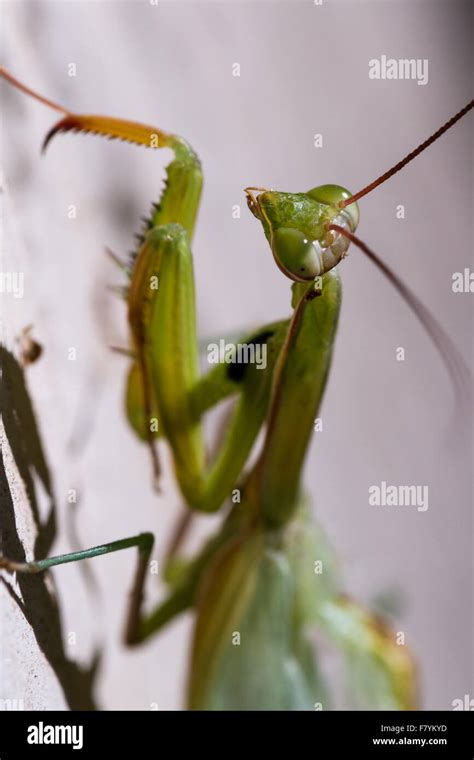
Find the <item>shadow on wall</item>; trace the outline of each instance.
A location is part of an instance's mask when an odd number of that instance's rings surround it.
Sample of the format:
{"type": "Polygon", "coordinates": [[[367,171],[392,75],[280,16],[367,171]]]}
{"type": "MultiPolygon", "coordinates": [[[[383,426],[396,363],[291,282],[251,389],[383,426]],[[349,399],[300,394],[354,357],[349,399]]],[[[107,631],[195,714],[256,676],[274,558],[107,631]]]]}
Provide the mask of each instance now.
{"type": "MultiPolygon", "coordinates": [[[[25,485],[28,503],[37,532],[34,550],[34,558],[41,558],[48,555],[56,535],[56,507],[50,475],[23,370],[13,355],[0,345],[0,414],[4,423],[6,438],[10,446],[18,472],[25,485]],[[39,479],[48,497],[50,506],[46,521],[41,524],[35,487],[34,476],[39,479]]],[[[32,628],[38,645],[53,669],[63,690],[66,701],[72,710],[97,710],[92,694],[100,662],[100,650],[96,651],[89,667],[83,668],[67,657],[64,648],[61,618],[52,579],[45,572],[37,575],[17,574],[17,580],[20,593],[18,595],[5,578],[1,578],[4,588],[15,602],[32,628]]],[[[26,560],[25,551],[17,531],[13,500],[4,465],[3,452],[0,461],[0,516],[1,550],[4,555],[21,562],[26,560]]]]}

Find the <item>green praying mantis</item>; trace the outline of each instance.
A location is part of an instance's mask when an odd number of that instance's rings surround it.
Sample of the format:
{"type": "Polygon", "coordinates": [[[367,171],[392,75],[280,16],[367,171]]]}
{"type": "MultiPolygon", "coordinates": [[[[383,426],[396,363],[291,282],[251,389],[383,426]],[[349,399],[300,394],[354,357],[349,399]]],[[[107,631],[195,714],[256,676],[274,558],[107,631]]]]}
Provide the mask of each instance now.
{"type": "Polygon", "coordinates": [[[163,439],[170,448],[176,479],[189,511],[179,525],[164,573],[168,595],[151,613],[143,612],[143,591],[153,546],[153,534],[145,533],[74,553],[23,563],[0,556],[0,567],[9,572],[42,572],[51,567],[133,547],[138,548],[138,563],[129,604],[125,634],[125,643],[137,646],[187,609],[195,612],[187,692],[188,709],[325,710],[332,705],[316,659],[310,632],[317,628],[345,657],[353,705],[381,709],[414,709],[417,703],[415,669],[410,653],[383,621],[344,594],[335,559],[321,531],[315,524],[301,482],[303,465],[328,377],[341,302],[341,283],[337,267],[352,243],[364,252],[392,282],[427,330],[456,380],[464,364],[446,333],[406,285],[355,234],[359,220],[358,201],[405,166],[474,107],[472,101],[393,168],[354,195],[338,185],[324,185],[298,194],[248,186],[245,191],[249,210],[261,224],[277,266],[292,281],[291,316],[244,335],[238,343],[265,348],[267,360],[265,370],[251,363],[220,363],[201,376],[196,324],[192,242],[204,179],[199,158],[186,140],[151,126],[107,117],[75,114],[36,93],[0,67],[0,73],[12,85],[62,114],[46,137],[44,147],[60,132],[79,131],[120,139],[154,149],[168,147],[174,154],[159,202],[153,205],[133,259],[120,265],[127,280],[126,291],[130,344],[125,407],[130,426],[149,448],[155,482],[161,474],[156,442],[163,439]],[[182,558],[179,550],[191,513],[212,513],[223,511],[221,526],[193,559],[182,558]],[[207,455],[202,426],[203,416],[226,398],[236,398],[223,440],[211,460],[207,455]],[[248,467],[249,456],[261,430],[265,433],[255,461],[248,467]]]}

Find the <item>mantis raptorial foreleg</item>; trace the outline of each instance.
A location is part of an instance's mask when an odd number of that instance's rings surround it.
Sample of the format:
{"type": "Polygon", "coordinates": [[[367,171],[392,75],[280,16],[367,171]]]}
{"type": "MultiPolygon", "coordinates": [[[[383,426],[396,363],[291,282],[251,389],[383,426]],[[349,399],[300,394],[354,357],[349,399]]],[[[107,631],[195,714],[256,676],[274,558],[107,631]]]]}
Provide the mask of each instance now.
{"type": "MultiPolygon", "coordinates": [[[[198,352],[195,319],[195,300],[192,258],[187,235],[183,227],[175,223],[156,226],[149,232],[139,254],[137,274],[133,276],[130,291],[130,321],[136,333],[140,330],[145,375],[153,391],[159,419],[165,437],[172,449],[177,479],[188,504],[199,511],[215,511],[230,493],[238,478],[264,419],[268,401],[271,370],[283,330],[277,326],[274,332],[262,331],[252,338],[263,343],[267,346],[268,364],[266,371],[247,364],[238,379],[233,382],[234,389],[240,389],[240,396],[224,442],[214,464],[207,469],[204,444],[197,405],[199,394],[198,352]],[[159,278],[159,290],[146,299],[147,283],[154,277],[159,278]]],[[[207,388],[211,398],[216,398],[211,384],[207,388]]]]}
{"type": "MultiPolygon", "coordinates": [[[[205,403],[200,388],[205,387],[213,401],[216,395],[211,379],[203,386],[199,381],[193,264],[190,247],[201,194],[202,174],[199,159],[186,141],[152,126],[101,116],[74,114],[42,98],[38,98],[65,115],[49,132],[43,147],[59,132],[82,131],[120,139],[153,148],[170,147],[176,156],[168,167],[165,187],[159,202],[153,206],[131,273],[127,294],[128,314],[135,359],[128,382],[127,409],[133,428],[142,427],[151,448],[155,477],[159,474],[158,460],[154,447],[154,425],[160,427],[172,450],[177,479],[189,506],[199,511],[211,512],[219,508],[235,484],[265,417],[271,372],[260,371],[249,365],[233,389],[241,393],[224,444],[214,464],[208,467],[196,395],[205,403]]],[[[267,344],[271,366],[283,335],[261,331],[252,339],[267,344]]],[[[30,94],[32,90],[18,85],[30,94]]]]}
{"type": "Polygon", "coordinates": [[[297,283],[293,284],[293,295],[294,315],[275,369],[275,376],[264,444],[253,475],[265,523],[272,528],[287,524],[296,508],[301,482],[301,471],[316,418],[322,399],[330,366],[341,301],[341,286],[339,275],[332,270],[321,279],[322,294],[318,295],[310,285],[297,283]]]}
{"type": "MultiPolygon", "coordinates": [[[[234,486],[264,419],[271,372],[259,371],[253,366],[247,367],[244,378],[234,384],[236,391],[241,393],[224,445],[214,465],[209,469],[195,397],[199,390],[199,378],[193,266],[190,248],[202,189],[202,171],[198,157],[186,141],[152,126],[102,116],[74,114],[31,91],[2,69],[0,73],[20,88],[62,113],[63,117],[49,132],[44,142],[44,148],[58,132],[81,131],[124,140],[151,148],[171,148],[176,156],[167,169],[165,188],[158,203],[153,205],[136,258],[132,265],[127,297],[134,361],[128,383],[127,409],[132,426],[136,429],[144,421],[143,429],[151,449],[155,479],[160,473],[154,442],[156,425],[161,428],[172,450],[177,478],[189,506],[197,510],[211,512],[219,508],[234,486]]],[[[277,337],[266,333],[263,339],[268,345],[271,363],[276,351],[277,337]]],[[[212,381],[204,387],[214,396],[212,381]]]]}

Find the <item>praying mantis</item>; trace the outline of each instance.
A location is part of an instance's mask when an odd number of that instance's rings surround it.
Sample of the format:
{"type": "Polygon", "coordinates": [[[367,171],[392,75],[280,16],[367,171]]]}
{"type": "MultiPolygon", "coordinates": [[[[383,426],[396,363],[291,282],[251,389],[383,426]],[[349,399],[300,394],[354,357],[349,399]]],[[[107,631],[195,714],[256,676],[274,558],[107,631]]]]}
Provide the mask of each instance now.
{"type": "Polygon", "coordinates": [[[474,107],[473,100],[392,169],[354,195],[338,185],[323,185],[306,192],[291,193],[256,187],[245,188],[248,209],[262,226],[276,265],[291,282],[291,316],[243,335],[239,343],[266,348],[266,366],[222,362],[202,376],[199,371],[192,245],[204,177],[198,156],[183,138],[144,124],[101,116],[76,114],[39,95],[0,67],[0,75],[15,87],[62,114],[45,138],[44,147],[59,133],[76,131],[116,138],[153,149],[170,148],[174,154],[159,201],[152,208],[132,260],[118,263],[126,279],[125,295],[130,336],[125,408],[129,425],[149,449],[154,482],[159,485],[160,469],[157,442],[165,441],[171,452],[176,480],[189,511],[180,525],[164,573],[168,596],[151,613],[143,613],[143,591],[153,547],[153,534],[145,533],[73,553],[22,563],[0,555],[0,568],[8,572],[39,573],[56,566],[130,548],[138,549],[138,562],[127,614],[125,642],[137,646],[187,609],[195,612],[187,692],[188,709],[242,709],[301,710],[326,709],[332,704],[318,667],[310,634],[315,628],[345,655],[354,705],[382,709],[413,709],[417,703],[415,667],[409,650],[399,643],[384,622],[345,595],[332,551],[312,518],[310,504],[302,486],[302,470],[327,381],[341,304],[341,285],[338,267],[353,242],[390,280],[427,330],[457,383],[465,366],[449,337],[414,294],[356,234],[359,218],[358,201],[414,159],[474,107]],[[193,559],[184,559],[178,550],[191,513],[223,513],[221,525],[193,559]],[[205,414],[231,396],[236,400],[220,447],[211,460],[207,456],[202,426],[205,414]],[[261,430],[264,438],[254,462],[250,456],[261,430]]]}

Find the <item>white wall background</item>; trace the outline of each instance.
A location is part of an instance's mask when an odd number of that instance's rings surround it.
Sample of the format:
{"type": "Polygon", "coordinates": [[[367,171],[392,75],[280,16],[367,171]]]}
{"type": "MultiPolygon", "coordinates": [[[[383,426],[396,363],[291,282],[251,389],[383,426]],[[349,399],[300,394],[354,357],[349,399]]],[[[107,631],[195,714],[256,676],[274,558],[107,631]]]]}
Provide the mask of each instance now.
{"type": "MultiPolygon", "coordinates": [[[[354,192],[397,161],[469,100],[472,62],[468,5],[451,1],[429,2],[233,2],[57,2],[1,2],[3,61],[20,79],[76,111],[105,113],[149,122],[186,136],[203,160],[206,184],[195,244],[200,331],[205,335],[266,321],[289,313],[288,283],[276,269],[261,230],[246,209],[242,189],[252,183],[298,192],[328,181],[343,184],[354,192]],[[381,56],[429,59],[429,82],[368,80],[368,60],[381,56]],[[231,208],[242,203],[242,219],[232,219],[231,208]],[[314,133],[323,134],[323,148],[313,147],[314,133]],[[241,65],[241,77],[232,77],[232,63],[241,65]],[[68,63],[77,65],[77,77],[68,77],[68,63]]],[[[82,547],[146,530],[155,531],[159,559],[180,500],[168,474],[163,498],[152,493],[148,454],[129,432],[121,406],[126,362],[107,348],[127,341],[125,308],[105,287],[121,280],[103,251],[105,244],[125,254],[152,199],[156,200],[167,158],[129,146],[78,136],[58,137],[41,159],[38,147],[55,114],[2,85],[2,159],[6,182],[2,269],[25,271],[25,295],[21,301],[2,295],[2,337],[10,351],[21,328],[32,321],[45,354],[26,374],[53,482],[58,522],[54,552],[71,550],[69,488],[78,489],[77,529],[82,547]],[[68,219],[68,205],[77,205],[77,220],[68,219]],[[77,348],[77,361],[67,360],[70,346],[77,348]]],[[[349,591],[365,602],[388,588],[401,592],[404,610],[397,621],[417,659],[423,708],[450,709],[452,700],[472,691],[472,536],[471,423],[464,439],[453,425],[452,393],[447,375],[428,339],[392,289],[356,250],[342,266],[344,302],[332,373],[322,412],[324,431],[316,436],[305,475],[319,517],[343,562],[349,591]],[[369,507],[368,486],[381,482],[429,485],[430,509],[369,507]],[[398,345],[406,349],[405,363],[394,359],[398,345]]],[[[472,295],[451,293],[451,274],[472,265],[471,169],[469,155],[472,120],[470,115],[434,147],[362,203],[359,234],[400,273],[451,334],[467,361],[472,361],[472,295]],[[396,205],[405,204],[406,220],[395,219],[396,205]]],[[[66,649],[54,666],[74,707],[91,689],[73,662],[88,667],[95,645],[104,649],[96,699],[102,708],[171,709],[181,706],[190,620],[185,618],[138,651],[125,651],[119,640],[135,556],[120,553],[91,563],[100,596],[92,596],[81,568],[71,565],[55,571],[66,649]]],[[[35,634],[5,587],[1,586],[0,699],[23,699],[26,708],[54,708],[68,705],[47,655],[61,633],[46,586],[24,587],[31,598],[35,634]]],[[[8,445],[2,446],[9,487],[2,492],[2,534],[12,540],[14,506],[19,532],[31,557],[33,530],[27,494],[8,445]]],[[[44,520],[52,503],[32,463],[29,468],[44,520]]],[[[149,587],[150,602],[159,592],[149,587]]]]}

